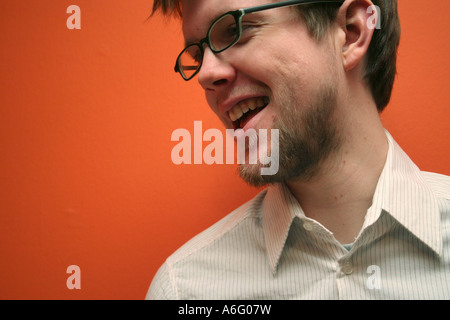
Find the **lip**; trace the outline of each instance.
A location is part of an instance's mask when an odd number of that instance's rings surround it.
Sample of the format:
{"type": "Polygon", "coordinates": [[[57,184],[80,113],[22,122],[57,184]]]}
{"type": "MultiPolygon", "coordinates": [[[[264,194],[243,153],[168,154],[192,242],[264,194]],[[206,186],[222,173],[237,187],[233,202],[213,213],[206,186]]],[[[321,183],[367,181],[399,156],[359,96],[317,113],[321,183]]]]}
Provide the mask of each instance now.
{"type": "MultiPolygon", "coordinates": [[[[232,98],[229,99],[219,105],[219,111],[223,117],[230,121],[230,123],[233,123],[230,118],[228,114],[228,110],[229,111],[235,106],[241,102],[248,99],[263,97],[267,97],[267,95],[261,94],[255,94],[251,95],[243,95],[238,97],[232,98]]],[[[254,121],[249,121],[252,122],[254,121]]]]}

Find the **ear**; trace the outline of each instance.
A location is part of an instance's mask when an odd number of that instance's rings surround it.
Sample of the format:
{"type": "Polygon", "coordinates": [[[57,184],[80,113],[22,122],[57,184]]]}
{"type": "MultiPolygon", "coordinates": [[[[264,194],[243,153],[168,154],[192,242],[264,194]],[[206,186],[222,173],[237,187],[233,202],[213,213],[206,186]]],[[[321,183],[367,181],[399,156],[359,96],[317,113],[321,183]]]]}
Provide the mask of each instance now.
{"type": "Polygon", "coordinates": [[[378,11],[370,0],[346,0],[339,9],[337,20],[339,29],[342,35],[343,35],[341,44],[342,48],[342,58],[344,69],[348,71],[356,67],[363,60],[372,39],[374,28],[374,21],[378,21],[378,11]]]}

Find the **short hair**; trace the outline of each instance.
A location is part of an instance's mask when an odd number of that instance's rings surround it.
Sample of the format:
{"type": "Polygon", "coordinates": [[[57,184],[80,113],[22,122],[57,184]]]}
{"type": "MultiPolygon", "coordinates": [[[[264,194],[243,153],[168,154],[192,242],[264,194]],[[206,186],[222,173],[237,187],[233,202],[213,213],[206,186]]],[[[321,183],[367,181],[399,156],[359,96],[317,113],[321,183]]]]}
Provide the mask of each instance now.
{"type": "MultiPolygon", "coordinates": [[[[378,110],[381,113],[389,103],[397,70],[396,64],[397,56],[397,51],[400,40],[401,30],[397,6],[397,0],[372,0],[373,4],[379,8],[379,23],[376,27],[366,55],[366,61],[364,78],[367,82],[370,89],[378,110]]],[[[311,35],[320,40],[335,20],[340,5],[329,3],[318,3],[298,6],[299,12],[307,27],[311,35]]],[[[182,18],[181,0],[154,0],[152,14],[160,10],[165,15],[174,15],[182,18]]]]}

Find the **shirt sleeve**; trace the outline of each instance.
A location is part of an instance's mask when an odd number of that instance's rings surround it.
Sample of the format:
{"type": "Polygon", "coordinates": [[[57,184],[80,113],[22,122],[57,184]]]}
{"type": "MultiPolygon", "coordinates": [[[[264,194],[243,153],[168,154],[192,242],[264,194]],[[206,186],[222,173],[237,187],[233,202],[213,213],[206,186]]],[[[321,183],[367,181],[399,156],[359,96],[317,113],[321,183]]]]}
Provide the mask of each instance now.
{"type": "Polygon", "coordinates": [[[145,298],[147,300],[175,300],[177,299],[176,295],[176,291],[172,282],[170,274],[170,269],[166,261],[160,268],[153,279],[145,298]]]}

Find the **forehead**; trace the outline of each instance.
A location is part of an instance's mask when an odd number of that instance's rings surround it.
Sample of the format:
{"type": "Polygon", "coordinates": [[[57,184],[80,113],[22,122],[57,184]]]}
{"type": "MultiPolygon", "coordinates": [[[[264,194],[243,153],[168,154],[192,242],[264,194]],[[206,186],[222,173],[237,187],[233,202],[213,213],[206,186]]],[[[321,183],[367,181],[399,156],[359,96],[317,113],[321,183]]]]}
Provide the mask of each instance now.
{"type": "Polygon", "coordinates": [[[277,1],[273,0],[181,0],[182,6],[182,13],[183,17],[182,20],[183,32],[186,39],[204,37],[207,29],[214,20],[222,14],[228,11],[251,7],[269,3],[277,1]]]}

